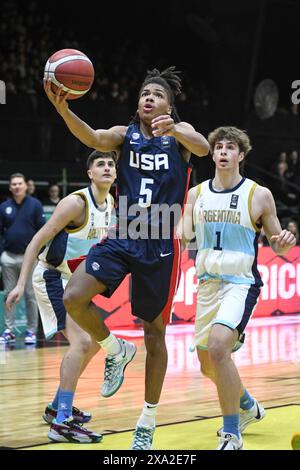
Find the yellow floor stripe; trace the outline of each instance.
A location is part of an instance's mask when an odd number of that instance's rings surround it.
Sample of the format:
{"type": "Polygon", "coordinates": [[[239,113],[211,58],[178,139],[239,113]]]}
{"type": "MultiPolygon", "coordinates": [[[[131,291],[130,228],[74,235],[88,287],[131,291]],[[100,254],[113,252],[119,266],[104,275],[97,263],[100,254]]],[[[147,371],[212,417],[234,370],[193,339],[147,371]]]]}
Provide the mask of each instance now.
{"type": "MultiPolygon", "coordinates": [[[[248,427],[243,436],[245,450],[287,450],[291,449],[291,438],[293,434],[300,431],[300,405],[292,405],[283,407],[266,410],[266,416],[263,420],[248,427]]],[[[216,448],[217,444],[216,430],[221,426],[221,418],[207,419],[158,427],[155,433],[153,446],[153,450],[211,450],[216,448]]],[[[96,444],[70,444],[62,443],[39,446],[25,449],[36,450],[88,450],[129,450],[132,438],[132,431],[107,435],[104,435],[102,443],[96,444]]]]}

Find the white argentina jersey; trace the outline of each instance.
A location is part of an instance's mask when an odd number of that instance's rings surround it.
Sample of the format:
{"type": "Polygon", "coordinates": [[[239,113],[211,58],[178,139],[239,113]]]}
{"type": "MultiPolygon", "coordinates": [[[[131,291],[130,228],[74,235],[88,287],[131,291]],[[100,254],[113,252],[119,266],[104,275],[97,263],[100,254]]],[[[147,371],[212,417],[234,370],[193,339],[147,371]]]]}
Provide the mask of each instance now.
{"type": "Polygon", "coordinates": [[[208,180],[199,185],[197,191],[198,195],[194,206],[193,219],[196,235],[198,251],[196,259],[196,271],[198,279],[203,280],[215,278],[238,284],[249,284],[262,285],[259,273],[257,269],[257,253],[258,247],[257,242],[260,230],[251,218],[250,211],[252,198],[256,183],[249,179],[243,178],[237,186],[229,190],[215,191],[212,185],[212,180],[208,180]]]}
{"type": "Polygon", "coordinates": [[[87,255],[91,247],[100,241],[106,234],[108,229],[111,224],[111,215],[113,207],[113,198],[109,193],[106,199],[106,207],[103,209],[97,207],[91,188],[89,187],[73,193],[79,195],[84,200],[86,208],[86,216],[83,225],[79,227],[67,227],[55,236],[46,246],[39,256],[39,260],[54,268],[64,274],[70,277],[71,273],[68,263],[68,261],[87,255]]]}

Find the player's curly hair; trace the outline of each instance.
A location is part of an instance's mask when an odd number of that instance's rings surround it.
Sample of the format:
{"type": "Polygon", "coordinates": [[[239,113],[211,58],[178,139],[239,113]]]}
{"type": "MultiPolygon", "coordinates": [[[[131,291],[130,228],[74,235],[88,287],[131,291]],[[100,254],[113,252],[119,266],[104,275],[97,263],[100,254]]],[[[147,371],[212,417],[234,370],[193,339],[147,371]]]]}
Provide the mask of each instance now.
{"type": "Polygon", "coordinates": [[[180,77],[179,75],[181,72],[177,70],[175,66],[171,66],[161,72],[155,68],[152,70],[148,70],[140,91],[149,83],[157,83],[163,86],[166,90],[168,94],[169,98],[170,104],[173,105],[175,96],[180,95],[182,86],[180,77]]]}
{"type": "Polygon", "coordinates": [[[217,142],[223,139],[231,140],[237,143],[240,152],[243,152],[246,156],[252,148],[250,142],[249,138],[246,131],[233,126],[223,126],[217,128],[211,132],[208,136],[208,141],[210,145],[211,152],[213,153],[216,142],[217,142]]]}
{"type": "MultiPolygon", "coordinates": [[[[175,97],[181,94],[181,90],[182,86],[180,76],[181,72],[177,70],[175,66],[171,66],[160,72],[157,68],[147,71],[147,74],[142,84],[139,92],[139,96],[146,85],[152,83],[156,83],[162,86],[166,90],[169,100],[171,107],[172,107],[171,116],[174,120],[174,122],[181,122],[174,104],[175,97]]],[[[132,121],[138,121],[140,120],[137,112],[132,121]]]]}

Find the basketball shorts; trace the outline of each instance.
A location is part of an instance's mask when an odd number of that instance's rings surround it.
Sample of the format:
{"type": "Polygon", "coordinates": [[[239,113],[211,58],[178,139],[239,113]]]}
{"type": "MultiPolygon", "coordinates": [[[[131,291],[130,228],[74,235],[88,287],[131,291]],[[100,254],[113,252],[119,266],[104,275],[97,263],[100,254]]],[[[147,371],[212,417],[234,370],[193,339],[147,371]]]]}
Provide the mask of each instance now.
{"type": "Polygon", "coordinates": [[[197,302],[194,345],[200,349],[207,349],[208,345],[208,340],[211,329],[214,324],[222,324],[233,330],[237,330],[239,334],[238,340],[232,349],[235,351],[241,347],[244,339],[244,330],[252,314],[257,303],[260,292],[260,288],[253,285],[246,285],[236,284],[216,279],[210,279],[199,283],[197,294],[197,302]]]}
{"type": "Polygon", "coordinates": [[[41,319],[45,336],[48,339],[52,337],[57,332],[65,329],[66,323],[66,316],[67,314],[63,302],[63,296],[65,288],[69,279],[67,276],[39,261],[33,272],[32,278],[35,295],[38,305],[41,319]]]}
{"type": "Polygon", "coordinates": [[[108,288],[102,295],[110,297],[121,283],[127,274],[131,273],[131,300],[132,314],[147,322],[151,322],[162,313],[164,324],[169,323],[173,305],[173,299],[177,289],[180,271],[180,244],[178,239],[165,240],[121,239],[107,237],[91,248],[86,260],[86,272],[102,282],[108,288]]]}

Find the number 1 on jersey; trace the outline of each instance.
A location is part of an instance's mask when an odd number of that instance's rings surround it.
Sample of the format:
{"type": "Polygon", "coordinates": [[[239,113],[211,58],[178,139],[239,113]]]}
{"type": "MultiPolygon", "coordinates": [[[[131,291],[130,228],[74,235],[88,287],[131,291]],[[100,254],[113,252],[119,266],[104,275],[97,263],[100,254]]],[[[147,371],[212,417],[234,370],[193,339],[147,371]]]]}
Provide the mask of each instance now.
{"type": "Polygon", "coordinates": [[[221,240],[221,233],[220,231],[216,231],[217,242],[213,249],[216,250],[222,251],[222,248],[220,244],[221,240]]]}
{"type": "Polygon", "coordinates": [[[142,178],[141,182],[140,191],[140,195],[144,197],[140,197],[138,201],[138,205],[142,207],[148,207],[151,205],[152,195],[152,191],[153,190],[148,187],[145,186],[149,185],[153,185],[154,183],[154,179],[146,178],[142,178]]]}

